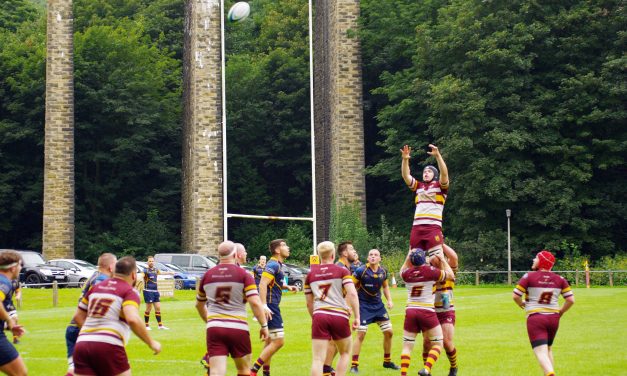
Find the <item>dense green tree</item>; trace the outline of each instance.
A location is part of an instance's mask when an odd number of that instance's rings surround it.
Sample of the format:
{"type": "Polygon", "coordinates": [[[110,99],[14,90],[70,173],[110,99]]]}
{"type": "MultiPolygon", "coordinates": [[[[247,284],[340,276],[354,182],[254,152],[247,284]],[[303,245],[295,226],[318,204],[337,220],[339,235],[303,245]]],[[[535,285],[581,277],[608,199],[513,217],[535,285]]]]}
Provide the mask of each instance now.
{"type": "Polygon", "coordinates": [[[14,32],[25,22],[32,22],[38,18],[38,12],[36,6],[29,1],[25,0],[4,0],[0,2],[0,30],[4,29],[9,31],[14,32]]]}

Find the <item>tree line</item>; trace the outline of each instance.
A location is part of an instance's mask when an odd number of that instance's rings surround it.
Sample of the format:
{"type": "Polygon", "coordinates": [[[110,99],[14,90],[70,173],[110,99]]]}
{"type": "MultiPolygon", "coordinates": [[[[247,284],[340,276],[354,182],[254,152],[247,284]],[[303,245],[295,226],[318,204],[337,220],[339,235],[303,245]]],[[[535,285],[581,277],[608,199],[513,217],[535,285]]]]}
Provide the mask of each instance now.
{"type": "MultiPolygon", "coordinates": [[[[625,161],[626,19],[622,1],[564,1],[546,4],[528,1],[393,1],[361,0],[360,29],[349,31],[362,40],[366,145],[368,223],[349,226],[351,207],[335,210],[332,240],[358,239],[362,255],[375,245],[387,252],[406,250],[414,200],[400,178],[400,146],[410,144],[414,149],[411,167],[416,176],[428,160],[424,149],[429,142],[439,145],[450,170],[451,186],[445,212],[444,232],[448,243],[458,250],[464,268],[505,269],[507,237],[505,209],[511,209],[513,268],[527,268],[532,251],[548,247],[563,256],[600,258],[624,253],[627,185],[625,161]]],[[[138,255],[180,250],[183,2],[178,0],[75,0],[76,256],[89,259],[104,250],[138,255]]],[[[311,215],[307,1],[301,0],[254,0],[249,20],[227,25],[226,58],[229,211],[252,214],[311,215]]],[[[11,0],[0,3],[0,243],[1,247],[40,249],[42,223],[46,12],[40,0],[11,0]]],[[[231,220],[229,237],[246,243],[253,257],[266,252],[268,240],[282,236],[290,241],[297,258],[304,260],[311,249],[311,225],[231,220]]]]}

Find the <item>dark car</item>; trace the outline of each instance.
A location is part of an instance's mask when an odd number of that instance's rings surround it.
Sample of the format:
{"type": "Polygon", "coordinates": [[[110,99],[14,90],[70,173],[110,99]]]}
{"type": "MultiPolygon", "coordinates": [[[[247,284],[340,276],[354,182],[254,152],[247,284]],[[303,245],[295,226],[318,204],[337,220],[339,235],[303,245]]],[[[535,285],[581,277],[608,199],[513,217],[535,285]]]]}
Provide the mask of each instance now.
{"type": "Polygon", "coordinates": [[[301,292],[303,289],[304,283],[309,270],[306,268],[301,267],[297,265],[291,264],[283,264],[283,270],[282,268],[283,273],[287,276],[288,280],[288,285],[293,285],[297,287],[301,292]]]}
{"type": "Polygon", "coordinates": [[[68,280],[67,272],[62,268],[50,265],[47,265],[45,260],[39,252],[29,251],[18,250],[18,251],[22,257],[24,265],[23,266],[20,273],[20,282],[30,285],[51,283],[56,280],[57,282],[65,284],[68,280]]]}

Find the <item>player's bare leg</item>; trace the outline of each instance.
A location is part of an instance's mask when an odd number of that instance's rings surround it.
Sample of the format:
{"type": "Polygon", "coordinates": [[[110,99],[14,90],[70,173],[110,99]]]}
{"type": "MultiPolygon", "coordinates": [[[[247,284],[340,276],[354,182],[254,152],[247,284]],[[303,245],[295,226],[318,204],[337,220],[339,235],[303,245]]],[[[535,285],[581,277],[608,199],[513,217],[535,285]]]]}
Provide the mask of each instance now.
{"type": "Polygon", "coordinates": [[[312,339],[312,365],[310,375],[313,376],[322,376],[323,372],[323,368],[328,351],[329,343],[331,341],[318,339],[312,339]]]}
{"type": "Polygon", "coordinates": [[[324,375],[325,374],[331,374],[332,367],[335,356],[336,355],[338,351],[335,343],[331,340],[329,340],[329,346],[328,344],[327,349],[326,356],[324,361],[324,365],[325,370],[323,370],[324,375]]]}
{"type": "MultiPolygon", "coordinates": [[[[264,348],[258,358],[257,362],[261,361],[259,368],[264,367],[264,369],[268,369],[270,367],[271,361],[272,356],[282,348],[284,344],[284,337],[276,337],[274,338],[270,338],[266,339],[264,348]]],[[[256,372],[258,368],[254,370],[256,372]]]]}
{"type": "Polygon", "coordinates": [[[548,345],[540,345],[533,348],[534,353],[540,365],[543,370],[545,375],[549,374],[554,372],[553,365],[549,354],[549,350],[548,345]]]}
{"type": "Polygon", "coordinates": [[[361,347],[367,333],[367,326],[358,328],[356,339],[353,344],[352,351],[352,359],[350,373],[358,373],[358,358],[360,353],[361,347]]]}
{"type": "Polygon", "coordinates": [[[155,309],[155,316],[157,320],[159,330],[160,329],[170,330],[169,329],[169,328],[163,325],[161,315],[161,309],[160,302],[156,302],[154,303],[155,309]]]}
{"type": "Polygon", "coordinates": [[[249,354],[245,356],[240,358],[236,358],[232,359],[234,360],[237,371],[238,376],[241,375],[249,375],[250,371],[251,361],[251,354],[249,354]]]}
{"type": "Polygon", "coordinates": [[[554,361],[553,357],[552,348],[551,346],[548,346],[548,353],[551,364],[554,369],[554,361]]]}
{"type": "Polygon", "coordinates": [[[449,376],[455,376],[457,373],[457,353],[456,348],[453,341],[455,328],[453,324],[449,323],[441,324],[441,325],[444,338],[443,342],[444,348],[450,363],[450,367],[449,376]]]}
{"type": "Polygon", "coordinates": [[[411,354],[413,350],[415,343],[417,333],[410,332],[404,329],[403,336],[403,344],[401,354],[401,376],[407,376],[407,371],[410,365],[411,358],[411,354]]]}
{"type": "Polygon", "coordinates": [[[437,361],[440,355],[443,345],[443,334],[442,329],[440,325],[439,325],[426,331],[425,331],[424,335],[430,340],[431,346],[423,369],[420,370],[418,374],[421,376],[431,375],[431,370],[437,361]]]}
{"type": "Polygon", "coordinates": [[[391,321],[383,321],[381,322],[377,322],[383,334],[383,338],[384,358],[383,367],[389,369],[398,370],[401,368],[391,360],[391,353],[393,333],[391,321]]]}
{"type": "Polygon", "coordinates": [[[153,303],[146,303],[146,307],[144,315],[145,322],[146,328],[148,328],[150,331],[149,321],[151,310],[152,312],[153,303]]]}
{"type": "Polygon", "coordinates": [[[0,371],[8,375],[15,376],[27,376],[27,369],[25,364],[20,355],[17,358],[10,362],[0,366],[0,371]]]}
{"type": "Polygon", "coordinates": [[[335,370],[336,376],[345,376],[347,372],[350,361],[351,350],[352,346],[352,335],[343,339],[337,340],[334,341],[338,351],[339,355],[336,371],[335,370]]]}

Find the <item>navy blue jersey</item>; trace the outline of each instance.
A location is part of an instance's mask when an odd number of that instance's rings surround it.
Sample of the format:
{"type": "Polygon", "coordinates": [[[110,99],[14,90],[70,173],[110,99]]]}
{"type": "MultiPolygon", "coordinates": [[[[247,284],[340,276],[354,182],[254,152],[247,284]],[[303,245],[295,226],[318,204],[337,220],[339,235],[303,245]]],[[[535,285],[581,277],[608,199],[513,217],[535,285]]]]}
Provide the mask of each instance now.
{"type": "Polygon", "coordinates": [[[157,284],[157,277],[160,272],[157,268],[153,267],[154,268],[146,268],[144,271],[144,290],[154,291],[158,291],[157,284]]]}
{"type": "Polygon", "coordinates": [[[340,258],[335,264],[342,267],[346,268],[351,273],[353,273],[355,269],[355,266],[351,264],[345,264],[340,258]]]}
{"type": "MultiPolygon", "coordinates": [[[[14,309],[10,309],[12,305],[12,298],[14,290],[12,281],[3,274],[0,274],[0,298],[4,307],[7,312],[14,309]]],[[[4,328],[4,320],[0,320],[0,328],[4,328]]]]}
{"type": "Polygon", "coordinates": [[[253,267],[253,274],[256,285],[258,286],[260,282],[262,274],[264,270],[265,269],[258,265],[257,265],[253,267]]]}
{"type": "Polygon", "coordinates": [[[354,279],[356,283],[360,304],[366,303],[367,304],[376,304],[381,302],[381,290],[387,278],[387,271],[382,267],[380,265],[376,272],[371,268],[369,264],[366,264],[356,269],[353,274],[354,279]]]}
{"type": "Polygon", "coordinates": [[[278,305],[280,303],[282,295],[282,288],[284,280],[284,274],[282,270],[283,264],[273,257],[267,264],[262,274],[263,277],[267,277],[270,281],[268,285],[267,298],[266,296],[267,304],[274,304],[278,305]]]}

